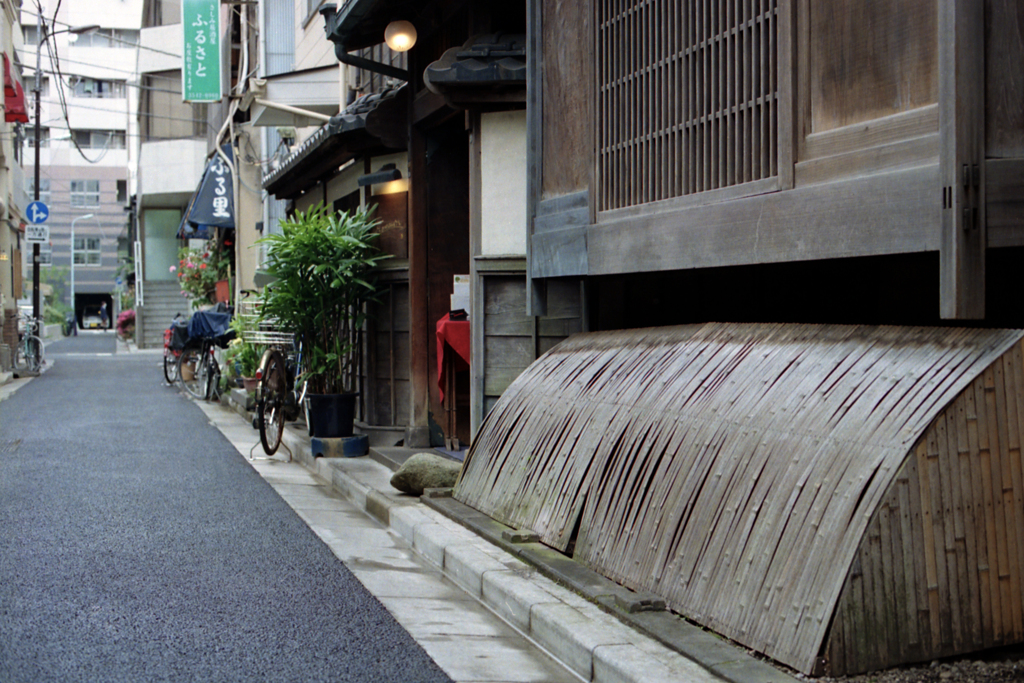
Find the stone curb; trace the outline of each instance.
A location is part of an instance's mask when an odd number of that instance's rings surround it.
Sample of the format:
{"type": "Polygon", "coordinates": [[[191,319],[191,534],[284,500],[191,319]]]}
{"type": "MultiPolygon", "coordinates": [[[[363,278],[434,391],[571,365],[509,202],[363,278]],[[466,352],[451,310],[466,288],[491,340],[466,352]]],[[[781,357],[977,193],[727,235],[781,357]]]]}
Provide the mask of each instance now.
{"type": "Polygon", "coordinates": [[[793,683],[797,679],[747,654],[740,648],[665,611],[629,611],[631,605],[649,604],[651,596],[637,595],[538,543],[501,542],[502,532],[509,539],[517,535],[482,514],[466,507],[461,513],[452,510],[462,505],[450,498],[412,498],[389,487],[390,469],[367,458],[315,458],[306,432],[288,426],[283,440],[297,460],[360,509],[372,515],[412,545],[416,552],[445,573],[453,581],[551,653],[585,680],[617,682],[686,681],[730,681],[734,683],[793,683]]]}

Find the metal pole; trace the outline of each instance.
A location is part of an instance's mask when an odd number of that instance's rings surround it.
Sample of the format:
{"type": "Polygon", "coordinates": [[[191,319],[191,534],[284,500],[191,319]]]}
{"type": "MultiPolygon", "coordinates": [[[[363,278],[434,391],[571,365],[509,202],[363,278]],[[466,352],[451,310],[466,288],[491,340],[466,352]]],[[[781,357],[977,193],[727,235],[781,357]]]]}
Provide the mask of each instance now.
{"type": "Polygon", "coordinates": [[[71,230],[70,263],[70,295],[72,304],[72,310],[75,315],[75,323],[77,326],[77,310],[75,306],[75,224],[79,218],[72,219],[71,230]]]}
{"type": "MultiPolygon", "coordinates": [[[[42,11],[40,9],[37,13],[37,25],[36,66],[34,84],[35,101],[34,144],[34,200],[38,202],[40,194],[40,171],[41,101],[41,52],[44,40],[43,33],[42,11]]],[[[32,250],[33,270],[32,276],[33,284],[33,317],[39,320],[40,316],[40,242],[33,242],[32,250]]],[[[74,298],[70,304],[74,307],[74,298]]]]}

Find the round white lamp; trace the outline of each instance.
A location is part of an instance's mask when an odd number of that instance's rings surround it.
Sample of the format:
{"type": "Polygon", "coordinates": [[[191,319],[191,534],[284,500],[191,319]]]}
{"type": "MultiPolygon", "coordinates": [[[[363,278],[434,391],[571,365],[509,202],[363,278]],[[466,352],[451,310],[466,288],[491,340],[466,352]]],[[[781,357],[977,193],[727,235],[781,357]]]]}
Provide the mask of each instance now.
{"type": "Polygon", "coordinates": [[[392,22],[386,27],[385,34],[385,41],[389,48],[397,52],[406,52],[414,46],[417,38],[417,31],[411,22],[403,20],[397,20],[392,22]]]}

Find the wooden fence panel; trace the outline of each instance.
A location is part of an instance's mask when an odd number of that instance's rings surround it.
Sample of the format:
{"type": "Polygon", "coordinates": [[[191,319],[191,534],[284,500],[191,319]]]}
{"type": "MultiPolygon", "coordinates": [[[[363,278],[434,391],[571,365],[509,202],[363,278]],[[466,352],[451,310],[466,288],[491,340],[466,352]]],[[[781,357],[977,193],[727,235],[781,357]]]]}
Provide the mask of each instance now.
{"type": "Polygon", "coordinates": [[[1020,331],[779,324],[709,324],[577,335],[551,350],[511,384],[482,427],[456,490],[456,498],[512,526],[534,529],[543,541],[629,587],[661,594],[673,609],[733,639],[808,673],[819,668],[823,651],[833,667],[856,671],[877,662],[909,661],[1021,638],[1021,555],[1024,533],[1021,456],[1020,331]]]}

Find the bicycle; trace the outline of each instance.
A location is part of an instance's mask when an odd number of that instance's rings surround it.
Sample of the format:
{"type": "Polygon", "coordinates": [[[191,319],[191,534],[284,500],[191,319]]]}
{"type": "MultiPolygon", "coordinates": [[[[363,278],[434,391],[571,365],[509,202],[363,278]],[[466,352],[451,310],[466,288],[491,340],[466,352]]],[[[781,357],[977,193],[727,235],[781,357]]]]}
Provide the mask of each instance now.
{"type": "Polygon", "coordinates": [[[220,369],[214,353],[217,347],[226,348],[227,344],[234,336],[234,332],[228,328],[232,313],[219,311],[199,311],[193,315],[188,324],[188,335],[189,339],[177,360],[176,368],[177,380],[188,393],[198,399],[213,399],[219,395],[220,369]]]}
{"type": "Polygon", "coordinates": [[[164,333],[163,372],[168,385],[174,385],[178,377],[178,361],[188,341],[187,322],[179,312],[172,320],[171,326],[164,333]]]}
{"type": "Polygon", "coordinates": [[[215,348],[213,340],[204,338],[197,343],[191,343],[182,350],[176,364],[174,373],[181,385],[189,394],[198,399],[211,399],[215,393],[220,374],[219,367],[215,357],[215,348]]]}
{"type": "Polygon", "coordinates": [[[18,343],[15,353],[15,366],[17,370],[37,373],[45,362],[44,355],[44,344],[38,335],[40,320],[23,315],[22,319],[25,326],[25,331],[18,343]]]}
{"type": "Polygon", "coordinates": [[[278,338],[276,346],[267,349],[263,355],[255,377],[259,380],[256,395],[256,421],[264,451],[269,456],[276,452],[282,441],[284,421],[292,421],[298,418],[305,398],[307,382],[301,382],[297,390],[296,381],[301,374],[301,345],[297,345],[290,339],[291,335],[276,333],[282,337],[287,337],[292,346],[291,353],[286,355],[282,350],[284,339],[278,338]]]}

